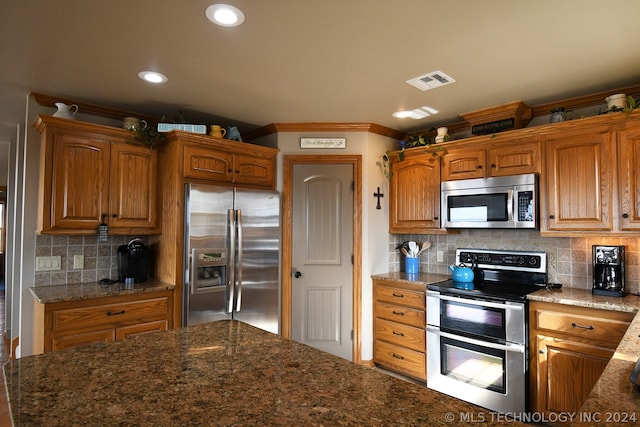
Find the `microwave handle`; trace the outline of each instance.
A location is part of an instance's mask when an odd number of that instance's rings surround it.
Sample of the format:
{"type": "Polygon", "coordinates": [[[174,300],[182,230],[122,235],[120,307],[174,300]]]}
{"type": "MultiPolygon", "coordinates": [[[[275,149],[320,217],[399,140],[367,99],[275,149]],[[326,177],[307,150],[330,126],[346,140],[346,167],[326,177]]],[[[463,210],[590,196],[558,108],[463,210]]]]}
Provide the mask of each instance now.
{"type": "Polygon", "coordinates": [[[516,211],[516,206],[514,206],[518,203],[516,195],[517,193],[512,189],[511,189],[507,191],[508,196],[507,194],[508,200],[512,202],[511,203],[507,203],[507,208],[508,218],[509,222],[514,223],[514,211],[516,211]]]}

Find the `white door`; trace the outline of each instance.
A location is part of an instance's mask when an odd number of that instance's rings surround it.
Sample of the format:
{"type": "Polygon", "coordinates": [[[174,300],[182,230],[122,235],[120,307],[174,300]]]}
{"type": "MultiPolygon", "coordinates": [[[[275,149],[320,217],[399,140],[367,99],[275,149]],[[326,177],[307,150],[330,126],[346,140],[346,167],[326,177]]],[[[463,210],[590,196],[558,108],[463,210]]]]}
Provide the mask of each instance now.
{"type": "Polygon", "coordinates": [[[301,164],[293,166],[292,261],[292,318],[291,333],[292,339],[352,361],[352,334],[353,266],[352,262],[353,246],[353,165],[328,165],[301,164]]]}

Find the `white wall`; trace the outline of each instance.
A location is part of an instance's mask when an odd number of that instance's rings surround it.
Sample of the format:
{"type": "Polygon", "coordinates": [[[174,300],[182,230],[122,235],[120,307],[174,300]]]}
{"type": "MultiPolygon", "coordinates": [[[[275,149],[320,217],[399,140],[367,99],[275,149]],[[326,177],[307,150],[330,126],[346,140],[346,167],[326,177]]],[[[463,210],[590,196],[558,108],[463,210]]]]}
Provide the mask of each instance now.
{"type": "Polygon", "coordinates": [[[388,270],[388,248],[389,244],[388,223],[388,183],[376,165],[378,158],[388,150],[395,149],[398,142],[390,138],[366,132],[326,133],[309,133],[288,132],[269,136],[260,142],[276,137],[279,150],[278,163],[277,189],[282,192],[283,184],[283,155],[362,155],[362,191],[363,195],[362,218],[362,327],[361,333],[362,343],[361,353],[363,361],[372,360],[373,356],[372,295],[372,282],[370,277],[372,274],[383,273],[388,270]],[[303,149],[299,147],[301,137],[346,137],[346,149],[303,149]],[[381,199],[382,210],[376,210],[377,200],[373,196],[378,186],[385,197],[381,199]]]}

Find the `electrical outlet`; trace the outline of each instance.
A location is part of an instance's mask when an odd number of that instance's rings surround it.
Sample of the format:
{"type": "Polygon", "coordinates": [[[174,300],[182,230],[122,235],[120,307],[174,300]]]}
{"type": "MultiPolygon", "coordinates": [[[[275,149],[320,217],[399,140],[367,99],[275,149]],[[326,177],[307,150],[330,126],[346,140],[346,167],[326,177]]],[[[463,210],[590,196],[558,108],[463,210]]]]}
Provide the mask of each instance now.
{"type": "Polygon", "coordinates": [[[437,251],[437,262],[443,262],[444,260],[443,251],[437,251]]]}
{"type": "Polygon", "coordinates": [[[76,269],[83,269],[84,267],[84,256],[82,255],[74,255],[74,261],[73,268],[76,269]]]}
{"type": "Polygon", "coordinates": [[[36,257],[36,272],[53,271],[61,270],[61,256],[42,256],[40,257],[36,257]]]}

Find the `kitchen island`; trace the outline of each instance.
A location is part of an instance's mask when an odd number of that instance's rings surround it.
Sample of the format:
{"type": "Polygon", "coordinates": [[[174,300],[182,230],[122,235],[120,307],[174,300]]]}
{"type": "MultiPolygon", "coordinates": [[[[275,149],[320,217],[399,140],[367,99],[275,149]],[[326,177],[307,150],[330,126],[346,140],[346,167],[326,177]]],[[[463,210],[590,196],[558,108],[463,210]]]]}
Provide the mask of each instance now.
{"type": "Polygon", "coordinates": [[[10,361],[3,367],[12,419],[15,426],[120,425],[164,426],[175,425],[417,425],[426,426],[472,424],[482,418],[484,425],[518,425],[505,417],[417,385],[236,321],[220,321],[170,331],[137,336],[110,343],[99,343],[10,361]]]}

